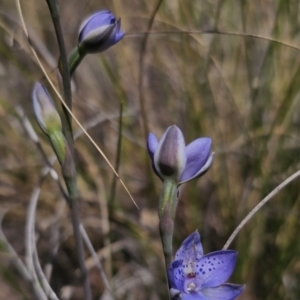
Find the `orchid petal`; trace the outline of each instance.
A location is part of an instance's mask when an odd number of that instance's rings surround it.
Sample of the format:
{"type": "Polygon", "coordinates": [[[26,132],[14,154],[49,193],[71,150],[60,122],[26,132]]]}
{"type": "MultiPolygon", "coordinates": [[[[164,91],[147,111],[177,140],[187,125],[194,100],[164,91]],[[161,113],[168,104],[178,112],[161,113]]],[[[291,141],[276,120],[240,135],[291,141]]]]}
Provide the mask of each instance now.
{"type": "Polygon", "coordinates": [[[115,36],[115,40],[114,43],[115,43],[119,42],[124,36],[126,34],[122,31],[120,31],[121,24],[121,20],[119,19],[117,22],[116,32],[117,32],[115,36]]]}
{"type": "Polygon", "coordinates": [[[152,133],[149,133],[147,141],[147,146],[148,152],[150,156],[151,160],[153,160],[154,154],[156,150],[158,145],[158,141],[156,136],[152,133]]]}
{"type": "Polygon", "coordinates": [[[195,267],[195,272],[198,280],[201,281],[201,288],[214,287],[224,283],[228,279],[232,273],[234,269],[237,256],[237,252],[233,250],[222,250],[216,251],[205,255],[196,262],[195,267]]]}
{"type": "Polygon", "coordinates": [[[185,182],[194,178],[198,175],[201,170],[206,164],[210,156],[211,146],[212,142],[211,138],[203,137],[205,138],[199,138],[188,145],[185,150],[186,152],[187,161],[186,166],[183,172],[180,177],[180,182],[185,182]]]}
{"type": "Polygon", "coordinates": [[[210,300],[221,300],[219,299],[226,300],[232,300],[239,296],[243,291],[246,287],[243,285],[229,284],[224,284],[217,287],[209,288],[202,289],[201,292],[205,297],[205,299],[210,300]]]}
{"type": "Polygon", "coordinates": [[[81,52],[81,55],[89,53],[94,53],[101,52],[107,49],[115,44],[123,38],[124,32],[120,31],[121,20],[117,21],[115,16],[109,11],[101,11],[94,14],[87,18],[81,26],[79,31],[78,40],[79,44],[79,48],[81,52]]]}
{"type": "Polygon", "coordinates": [[[173,125],[168,128],[159,142],[156,150],[154,156],[154,164],[156,169],[162,177],[169,178],[173,178],[177,181],[179,177],[184,169],[186,164],[185,145],[184,138],[181,131],[177,126],[173,125]]]}
{"type": "Polygon", "coordinates": [[[182,243],[175,256],[175,260],[183,260],[183,261],[190,258],[194,258],[194,260],[199,259],[202,255],[203,257],[203,250],[200,238],[200,234],[197,230],[196,231],[189,235],[182,243]]]}
{"type": "Polygon", "coordinates": [[[196,173],[193,177],[186,179],[188,180],[178,182],[178,185],[180,185],[187,182],[191,180],[199,177],[203,175],[208,171],[212,164],[214,159],[214,153],[211,153],[206,163],[202,168],[203,169],[200,169],[198,173],[196,173]]]}
{"type": "Polygon", "coordinates": [[[182,260],[175,260],[171,265],[168,270],[168,279],[171,287],[177,290],[183,291],[185,276],[183,272],[182,265],[182,260]]]}
{"type": "Polygon", "coordinates": [[[126,34],[122,31],[121,31],[117,33],[116,34],[115,39],[115,43],[119,42],[124,36],[126,34]]]}
{"type": "MultiPolygon", "coordinates": [[[[182,300],[208,300],[205,296],[201,295],[201,293],[194,292],[192,293],[183,293],[182,296],[182,300]]],[[[222,300],[224,299],[222,298],[221,298],[222,300]]],[[[218,300],[220,300],[219,298],[218,300]]]]}
{"type": "Polygon", "coordinates": [[[152,133],[149,133],[147,141],[147,148],[149,155],[151,159],[151,162],[153,170],[157,176],[161,179],[162,179],[160,175],[156,169],[154,163],[154,154],[156,150],[158,145],[158,141],[156,136],[152,133]]]}
{"type": "Polygon", "coordinates": [[[104,26],[111,25],[111,20],[113,16],[110,11],[100,11],[88,17],[83,23],[80,27],[79,32],[79,42],[80,42],[85,38],[88,33],[96,29],[104,26]]]}

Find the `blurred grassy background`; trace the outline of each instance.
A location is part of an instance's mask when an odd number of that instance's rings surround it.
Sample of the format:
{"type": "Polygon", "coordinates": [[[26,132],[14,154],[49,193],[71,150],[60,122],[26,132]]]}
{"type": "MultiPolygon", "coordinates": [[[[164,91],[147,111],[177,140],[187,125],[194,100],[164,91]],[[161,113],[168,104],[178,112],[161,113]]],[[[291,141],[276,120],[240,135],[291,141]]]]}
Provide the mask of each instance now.
{"type": "MultiPolygon", "coordinates": [[[[166,299],[166,292],[162,254],[158,231],[157,205],[161,183],[152,173],[145,146],[145,128],[160,136],[169,125],[176,124],[181,128],[188,143],[200,136],[212,136],[215,160],[211,170],[202,178],[187,184],[182,191],[175,226],[174,249],[177,249],[183,239],[197,228],[201,234],[205,252],[220,249],[240,221],[270,191],[300,167],[300,92],[300,2],[295,0],[213,0],[207,1],[163,0],[157,12],[152,27],[153,31],[182,31],[218,29],[222,31],[262,35],[298,46],[299,50],[259,38],[216,34],[149,34],[147,41],[144,34],[129,34],[147,31],[157,1],[136,0],[86,1],[60,1],[62,22],[68,51],[74,47],[80,22],[91,12],[101,9],[109,9],[122,20],[122,27],[129,35],[105,53],[86,57],[74,76],[74,113],[82,123],[89,127],[89,132],[114,165],[117,152],[120,103],[124,103],[121,140],[122,144],[119,172],[140,208],[135,207],[121,185],[117,182],[115,193],[113,174],[99,154],[83,134],[76,140],[81,217],[87,231],[104,264],[119,299],[166,299]],[[144,116],[141,112],[141,102],[144,107],[144,116]]],[[[45,162],[34,144],[28,137],[15,110],[20,105],[34,126],[49,157],[53,155],[52,149],[34,120],[31,104],[31,90],[36,79],[45,83],[42,73],[31,55],[22,31],[14,0],[1,0],[0,5],[0,192],[0,213],[4,214],[3,231],[22,259],[24,255],[24,229],[27,207],[32,190],[39,182],[40,174],[45,162]]],[[[300,255],[299,180],[295,180],[268,203],[239,234],[230,248],[238,250],[239,255],[236,269],[230,281],[248,285],[240,300],[300,299],[300,255]]],[[[43,184],[38,206],[36,223],[38,251],[42,267],[53,266],[51,285],[62,299],[82,299],[82,292],[80,288],[69,213],[57,185],[49,175],[43,184]]],[[[54,80],[58,49],[46,1],[28,0],[21,2],[32,42],[54,80]]],[[[9,257],[3,250],[0,257],[0,299],[31,299],[30,290],[11,266],[9,257]]],[[[96,300],[103,294],[103,285],[92,261],[87,255],[89,274],[96,300]]]]}

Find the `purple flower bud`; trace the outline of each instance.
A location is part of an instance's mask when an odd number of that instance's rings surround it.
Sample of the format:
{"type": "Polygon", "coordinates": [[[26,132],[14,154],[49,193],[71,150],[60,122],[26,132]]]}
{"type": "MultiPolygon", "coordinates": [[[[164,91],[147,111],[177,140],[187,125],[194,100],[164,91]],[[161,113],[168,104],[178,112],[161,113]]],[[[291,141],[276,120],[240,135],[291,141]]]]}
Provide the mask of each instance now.
{"type": "Polygon", "coordinates": [[[99,11],[86,19],[83,23],[80,28],[78,37],[79,45],[80,50],[84,53],[94,53],[101,52],[107,49],[115,44],[123,38],[124,32],[120,30],[121,20],[116,20],[116,17],[109,11],[99,11]]]}
{"type": "Polygon", "coordinates": [[[61,121],[60,117],[52,100],[45,86],[38,82],[37,82],[34,87],[32,95],[33,107],[36,118],[42,130],[47,134],[57,130],[61,131],[62,127],[61,121]]]}
{"type": "Polygon", "coordinates": [[[182,134],[178,127],[174,126],[170,126],[166,131],[161,139],[158,144],[154,154],[154,164],[155,168],[161,176],[163,178],[173,178],[177,181],[184,168],[186,164],[185,147],[184,139],[182,134]]]}
{"type": "Polygon", "coordinates": [[[190,236],[186,238],[177,252],[174,260],[171,264],[168,270],[168,276],[171,289],[173,294],[177,294],[177,290],[181,295],[181,299],[186,300],[198,299],[201,300],[216,300],[214,299],[231,300],[236,299],[243,291],[246,286],[233,284],[225,283],[231,275],[234,269],[237,256],[237,252],[232,250],[225,250],[217,251],[204,255],[198,231],[194,231],[190,236]]]}
{"type": "Polygon", "coordinates": [[[174,179],[179,184],[181,184],[203,175],[209,168],[213,161],[213,153],[211,153],[211,144],[212,142],[210,138],[200,138],[194,141],[187,146],[185,146],[184,138],[181,131],[177,126],[173,125],[167,129],[162,138],[159,142],[154,134],[150,133],[148,137],[147,145],[149,154],[152,161],[152,165],[155,173],[163,180],[170,178],[174,179]]]}

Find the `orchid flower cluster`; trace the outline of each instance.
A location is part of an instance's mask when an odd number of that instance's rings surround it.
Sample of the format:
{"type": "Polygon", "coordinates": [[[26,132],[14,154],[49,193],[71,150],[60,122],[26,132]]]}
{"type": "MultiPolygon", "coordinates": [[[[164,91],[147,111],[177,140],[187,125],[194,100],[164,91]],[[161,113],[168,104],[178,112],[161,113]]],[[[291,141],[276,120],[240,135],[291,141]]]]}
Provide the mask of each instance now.
{"type": "MultiPolygon", "coordinates": [[[[186,238],[177,252],[173,261],[172,256],[172,242],[175,216],[178,198],[178,190],[179,186],[203,175],[208,171],[213,162],[213,154],[211,150],[212,140],[208,137],[198,138],[186,146],[183,135],[180,129],[174,125],[167,129],[160,140],[151,132],[148,137],[147,146],[154,173],[164,182],[160,198],[159,208],[160,230],[168,277],[170,293],[174,298],[178,296],[184,300],[232,300],[242,293],[244,286],[225,283],[234,270],[237,252],[232,250],[218,251],[204,255],[198,231],[196,231],[186,238]]],[[[69,76],[73,74],[86,54],[103,52],[120,41],[125,34],[120,28],[122,23],[109,11],[101,11],[92,15],[84,21],[79,30],[77,46],[71,51],[68,58],[69,76]]],[[[34,112],[39,125],[49,139],[62,167],[66,165],[66,161],[70,161],[69,141],[65,138],[61,118],[50,95],[45,86],[37,82],[34,87],[32,96],[34,112]]]]}
{"type": "Polygon", "coordinates": [[[166,262],[166,267],[170,289],[170,295],[175,299],[190,300],[232,300],[239,296],[244,289],[244,285],[237,285],[225,283],[232,273],[236,262],[237,252],[232,250],[217,251],[204,255],[198,231],[196,231],[186,238],[177,252],[175,256],[175,260],[171,260],[172,254],[172,237],[177,201],[177,187],[180,185],[205,174],[213,163],[213,154],[211,151],[211,146],[212,142],[211,138],[205,137],[199,138],[186,146],[183,135],[179,128],[173,125],[167,129],[159,141],[153,133],[149,133],[147,144],[148,152],[151,159],[153,169],[156,175],[162,180],[164,185],[162,190],[159,210],[161,238],[166,262]]]}

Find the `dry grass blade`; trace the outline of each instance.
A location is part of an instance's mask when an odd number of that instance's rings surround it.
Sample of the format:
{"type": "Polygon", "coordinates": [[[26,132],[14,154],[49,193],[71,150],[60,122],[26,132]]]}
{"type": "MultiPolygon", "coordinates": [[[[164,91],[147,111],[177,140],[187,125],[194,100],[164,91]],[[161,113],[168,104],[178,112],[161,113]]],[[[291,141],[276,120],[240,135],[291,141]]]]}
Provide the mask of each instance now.
{"type": "Polygon", "coordinates": [[[157,35],[183,35],[188,34],[188,35],[192,34],[207,35],[224,35],[241,37],[245,37],[258,39],[276,43],[293,49],[299,51],[300,51],[300,47],[274,38],[261,35],[257,34],[253,34],[244,32],[232,32],[228,31],[210,30],[180,30],[176,31],[170,30],[162,30],[160,31],[150,31],[136,32],[132,32],[126,33],[126,36],[140,36],[145,35],[147,36],[152,35],[150,36],[157,35]]]}
{"type": "Polygon", "coordinates": [[[26,250],[26,263],[28,270],[32,277],[32,286],[35,293],[38,299],[43,300],[47,300],[48,298],[45,292],[42,288],[40,283],[34,266],[34,263],[33,256],[34,258],[35,240],[34,226],[35,222],[35,215],[36,207],[40,192],[40,186],[37,186],[33,191],[27,213],[26,232],[26,244],[25,242],[26,250]]]}
{"type": "Polygon", "coordinates": [[[28,271],[22,260],[20,258],[14,249],[10,244],[6,238],[6,237],[2,229],[2,223],[5,213],[4,213],[0,215],[0,240],[4,245],[5,249],[10,255],[12,259],[12,262],[20,274],[26,281],[31,282],[32,278],[31,274],[28,271]]]}

